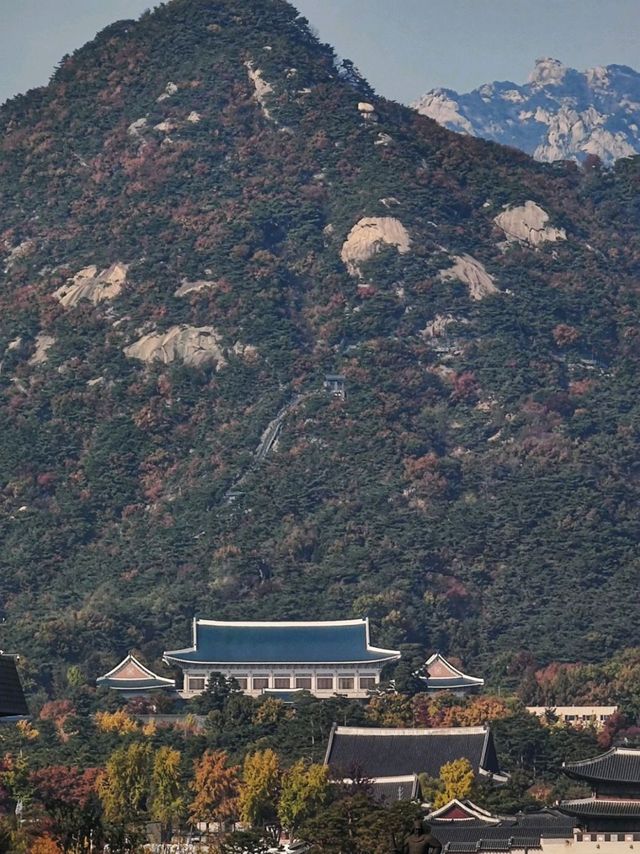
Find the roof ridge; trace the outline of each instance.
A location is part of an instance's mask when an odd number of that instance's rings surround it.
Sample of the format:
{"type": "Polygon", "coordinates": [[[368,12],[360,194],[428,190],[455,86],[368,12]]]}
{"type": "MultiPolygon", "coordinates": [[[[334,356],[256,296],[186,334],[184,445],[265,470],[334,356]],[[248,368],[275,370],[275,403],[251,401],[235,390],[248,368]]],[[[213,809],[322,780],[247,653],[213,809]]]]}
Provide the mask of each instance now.
{"type": "Polygon", "coordinates": [[[269,627],[277,627],[281,628],[292,627],[327,627],[350,626],[364,626],[368,623],[368,618],[359,618],[344,620],[309,621],[299,620],[289,621],[285,620],[279,621],[215,620],[200,618],[195,618],[196,625],[211,626],[256,627],[264,628],[269,627]]]}
{"type": "Polygon", "coordinates": [[[582,760],[578,760],[568,763],[563,761],[562,768],[573,768],[591,764],[597,761],[602,760],[616,753],[617,749],[618,748],[612,747],[603,753],[593,757],[582,760]]]}
{"type": "Polygon", "coordinates": [[[405,735],[411,736],[422,735],[486,735],[491,729],[487,726],[471,726],[432,728],[402,728],[380,727],[361,727],[337,726],[336,730],[336,734],[345,735],[388,735],[392,736],[405,735]]]}

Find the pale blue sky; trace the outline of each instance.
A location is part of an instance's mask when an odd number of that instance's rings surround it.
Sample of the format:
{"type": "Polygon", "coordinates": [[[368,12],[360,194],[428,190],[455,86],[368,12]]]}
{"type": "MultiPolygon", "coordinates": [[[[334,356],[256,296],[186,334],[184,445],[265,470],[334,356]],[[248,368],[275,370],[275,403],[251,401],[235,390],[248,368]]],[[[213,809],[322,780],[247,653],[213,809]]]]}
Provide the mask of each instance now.
{"type": "MultiPolygon", "coordinates": [[[[496,79],[524,82],[536,57],[552,56],[578,69],[612,63],[627,64],[640,70],[640,0],[298,0],[295,4],[317,29],[322,39],[333,44],[340,55],[352,58],[380,94],[407,102],[434,86],[445,86],[463,91],[496,79]]],[[[92,38],[97,30],[118,19],[136,17],[155,0],[0,0],[0,103],[18,92],[46,83],[57,60],[92,38]]]]}

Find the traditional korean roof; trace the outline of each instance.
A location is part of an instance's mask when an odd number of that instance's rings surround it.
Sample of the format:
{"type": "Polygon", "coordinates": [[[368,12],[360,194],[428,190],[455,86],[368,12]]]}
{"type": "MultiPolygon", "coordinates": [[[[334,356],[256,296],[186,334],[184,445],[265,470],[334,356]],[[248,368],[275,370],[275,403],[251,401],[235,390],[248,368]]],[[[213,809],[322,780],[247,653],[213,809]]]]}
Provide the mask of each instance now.
{"type": "Polygon", "coordinates": [[[426,819],[430,822],[438,821],[443,822],[460,821],[469,822],[478,820],[488,824],[496,824],[500,822],[500,818],[491,814],[490,812],[478,806],[468,799],[461,799],[454,798],[447,804],[429,813],[426,819]]]}
{"type": "Polygon", "coordinates": [[[563,772],[574,779],[596,782],[614,782],[628,784],[640,784],[640,749],[632,748],[613,747],[609,751],[590,759],[572,763],[563,763],[563,772]]]}
{"type": "MultiPolygon", "coordinates": [[[[513,816],[487,816],[469,820],[450,820],[428,817],[433,833],[443,844],[444,850],[454,853],[464,854],[477,851],[508,851],[526,848],[541,849],[541,838],[573,838],[573,820],[557,810],[544,809],[530,813],[523,813],[513,816]]],[[[479,812],[484,812],[475,805],[470,805],[479,812]]],[[[472,802],[460,801],[464,805],[472,802]]]]}
{"type": "Polygon", "coordinates": [[[325,762],[337,777],[345,777],[357,771],[369,779],[403,776],[424,773],[438,778],[442,765],[460,758],[467,758],[477,775],[493,777],[496,781],[503,782],[507,779],[500,771],[492,735],[489,727],[468,727],[420,729],[365,728],[334,726],[330,736],[325,762]]]}
{"type": "Polygon", "coordinates": [[[368,619],[319,622],[233,622],[195,619],[193,623],[193,645],[188,648],[164,652],[166,662],[177,664],[202,664],[213,665],[274,663],[281,664],[373,664],[396,660],[401,656],[399,651],[378,648],[370,645],[368,619]]]}
{"type": "Polygon", "coordinates": [[[131,654],[128,654],[119,664],[106,674],[96,680],[97,687],[105,687],[120,691],[143,691],[175,688],[175,680],[159,676],[146,667],[131,654]]]}
{"type": "Polygon", "coordinates": [[[579,817],[611,817],[640,818],[640,799],[628,800],[591,797],[587,798],[564,801],[558,805],[558,809],[569,815],[579,817]]]}
{"type": "Polygon", "coordinates": [[[374,800],[384,803],[392,803],[396,801],[406,801],[415,800],[420,797],[420,786],[417,773],[405,776],[380,778],[370,780],[374,800]]]}
{"type": "Polygon", "coordinates": [[[12,722],[28,717],[29,713],[18,672],[15,657],[0,653],[0,723],[12,722]]]}
{"type": "Polygon", "coordinates": [[[484,686],[484,679],[467,675],[455,667],[437,651],[425,662],[425,670],[429,676],[423,677],[427,684],[428,690],[449,690],[478,688],[484,686]]]}

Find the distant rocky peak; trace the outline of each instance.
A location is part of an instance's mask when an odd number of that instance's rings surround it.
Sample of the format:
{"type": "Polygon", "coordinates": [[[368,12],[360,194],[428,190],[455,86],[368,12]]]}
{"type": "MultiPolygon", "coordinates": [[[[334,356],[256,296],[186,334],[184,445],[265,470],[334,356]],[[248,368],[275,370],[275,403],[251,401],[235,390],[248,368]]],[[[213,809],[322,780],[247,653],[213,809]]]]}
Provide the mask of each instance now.
{"type": "Polygon", "coordinates": [[[433,89],[412,105],[417,111],[432,118],[450,130],[484,138],[521,149],[539,160],[548,162],[570,159],[582,161],[589,155],[598,156],[606,166],[618,159],[640,153],[640,74],[631,68],[620,65],[596,66],[580,72],[554,58],[546,57],[536,61],[527,83],[519,85],[509,81],[488,83],[463,95],[449,89],[433,89]]]}
{"type": "Polygon", "coordinates": [[[528,77],[528,81],[532,86],[539,87],[558,85],[562,83],[569,69],[557,59],[547,57],[536,60],[533,70],[528,77]]]}

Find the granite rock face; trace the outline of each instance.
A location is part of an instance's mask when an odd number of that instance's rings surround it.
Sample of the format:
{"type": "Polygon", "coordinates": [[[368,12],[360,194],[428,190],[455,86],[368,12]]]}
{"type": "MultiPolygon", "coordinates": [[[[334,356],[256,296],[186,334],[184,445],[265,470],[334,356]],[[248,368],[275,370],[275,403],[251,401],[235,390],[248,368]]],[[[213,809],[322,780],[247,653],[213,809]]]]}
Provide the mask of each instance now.
{"type": "Polygon", "coordinates": [[[464,94],[441,88],[429,91],[412,105],[419,113],[429,116],[450,130],[491,140],[523,150],[538,160],[548,162],[570,159],[582,162],[588,155],[597,155],[605,165],[611,165],[616,159],[640,153],[640,74],[629,67],[619,65],[599,66],[579,72],[554,59],[547,58],[538,60],[526,84],[520,85],[510,82],[494,82],[464,94]]]}
{"type": "Polygon", "coordinates": [[[534,246],[538,246],[543,243],[549,241],[554,242],[560,240],[566,240],[566,233],[564,229],[547,225],[549,218],[548,213],[533,201],[529,200],[522,205],[508,208],[493,219],[504,233],[508,242],[516,241],[534,246]]]}
{"type": "Polygon", "coordinates": [[[359,220],[349,233],[342,247],[340,256],[347,269],[352,276],[360,276],[360,264],[370,260],[384,245],[395,246],[400,254],[409,253],[411,241],[406,227],[395,217],[370,217],[359,220]]]}
{"type": "Polygon", "coordinates": [[[184,325],[170,327],[166,332],[150,332],[123,349],[126,356],[148,363],[158,362],[164,364],[170,364],[175,361],[181,361],[185,364],[195,367],[213,364],[218,371],[227,364],[221,345],[221,338],[212,326],[195,327],[184,325]]]}

